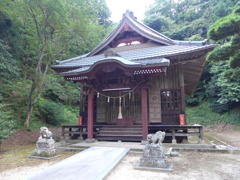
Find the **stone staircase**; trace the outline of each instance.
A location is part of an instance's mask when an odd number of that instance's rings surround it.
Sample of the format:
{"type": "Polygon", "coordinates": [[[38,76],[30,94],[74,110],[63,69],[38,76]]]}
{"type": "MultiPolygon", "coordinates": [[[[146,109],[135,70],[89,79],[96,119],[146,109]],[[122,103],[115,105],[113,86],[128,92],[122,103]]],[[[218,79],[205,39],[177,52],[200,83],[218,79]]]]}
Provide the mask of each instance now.
{"type": "Polygon", "coordinates": [[[95,138],[100,141],[125,141],[136,142],[140,142],[142,139],[142,126],[138,125],[132,126],[120,126],[114,125],[116,126],[105,126],[99,129],[98,133],[96,134],[95,138]]]}

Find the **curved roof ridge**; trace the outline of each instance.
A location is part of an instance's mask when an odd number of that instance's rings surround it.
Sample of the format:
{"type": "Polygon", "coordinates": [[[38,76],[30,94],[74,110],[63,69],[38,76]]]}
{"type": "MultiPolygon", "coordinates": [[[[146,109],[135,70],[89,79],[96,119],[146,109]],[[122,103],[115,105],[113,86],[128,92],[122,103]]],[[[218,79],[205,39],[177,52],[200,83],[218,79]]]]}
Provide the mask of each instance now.
{"type": "Polygon", "coordinates": [[[148,26],[143,26],[143,24],[135,20],[128,18],[127,20],[132,24],[133,28],[135,31],[151,40],[167,45],[173,45],[174,43],[171,39],[167,38],[163,37],[165,36],[160,33],[155,32],[157,31],[152,31],[150,27],[146,28],[148,26]],[[138,26],[136,27],[133,26],[138,26]]]}
{"type": "Polygon", "coordinates": [[[130,25],[131,28],[141,35],[151,40],[167,45],[171,45],[175,44],[173,40],[162,34],[145,25],[137,20],[134,16],[133,12],[129,10],[127,10],[126,13],[124,13],[122,18],[120,22],[119,23],[109,35],[97,46],[87,55],[88,57],[94,55],[100,51],[104,48],[116,37],[123,27],[126,24],[130,25]]]}
{"type": "Polygon", "coordinates": [[[152,67],[157,65],[160,66],[169,66],[170,62],[171,61],[165,58],[161,58],[148,60],[144,60],[137,62],[131,61],[127,59],[120,57],[107,57],[99,61],[93,63],[88,66],[82,67],[72,70],[60,73],[60,75],[64,76],[75,75],[81,73],[86,73],[90,71],[96,67],[97,66],[101,64],[109,63],[114,62],[126,67],[141,67],[139,68],[146,67],[152,67]]]}
{"type": "Polygon", "coordinates": [[[129,17],[127,18],[131,20],[135,22],[133,23],[136,23],[141,26],[154,33],[167,40],[172,42],[173,44],[173,40],[170,38],[157,31],[142,23],[137,20],[138,19],[132,18],[129,14],[125,15],[129,17]]]}
{"type": "Polygon", "coordinates": [[[124,20],[123,18],[120,22],[108,36],[97,46],[86,56],[91,56],[95,54],[104,48],[100,48],[103,46],[105,47],[107,45],[113,40],[116,36],[113,35],[119,33],[124,24],[123,22],[124,20]]]}
{"type": "Polygon", "coordinates": [[[101,64],[112,62],[115,62],[122,65],[129,67],[137,67],[135,66],[140,67],[141,65],[141,63],[131,61],[127,59],[119,57],[106,57],[99,61],[95,62],[92,64],[88,66],[82,67],[69,71],[60,73],[61,75],[70,74],[77,72],[80,70],[83,71],[87,71],[91,70],[98,65],[101,64]]]}

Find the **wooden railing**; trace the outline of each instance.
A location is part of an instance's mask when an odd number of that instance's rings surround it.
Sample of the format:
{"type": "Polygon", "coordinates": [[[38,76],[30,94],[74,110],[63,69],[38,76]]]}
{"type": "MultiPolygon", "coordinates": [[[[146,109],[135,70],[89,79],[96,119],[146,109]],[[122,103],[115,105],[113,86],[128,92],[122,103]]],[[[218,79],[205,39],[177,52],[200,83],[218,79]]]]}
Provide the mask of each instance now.
{"type": "Polygon", "coordinates": [[[172,143],[176,143],[176,137],[180,137],[195,136],[199,137],[201,143],[202,141],[203,143],[203,137],[204,139],[203,132],[203,126],[201,125],[150,125],[148,126],[149,130],[154,131],[164,131],[166,132],[166,136],[171,136],[172,138],[172,143]],[[190,130],[194,130],[194,132],[188,131],[190,130]]]}
{"type": "MultiPolygon", "coordinates": [[[[78,139],[83,139],[83,135],[87,135],[87,125],[64,125],[66,126],[62,126],[62,136],[65,140],[66,139],[66,135],[67,135],[72,138],[74,135],[78,135],[79,136],[78,139]]],[[[93,131],[94,129],[94,134],[96,134],[98,130],[98,129],[102,127],[102,125],[94,125],[93,131]]]]}
{"type": "MultiPolygon", "coordinates": [[[[201,125],[148,125],[149,133],[154,132],[161,131],[165,131],[166,133],[166,137],[172,137],[172,143],[176,143],[176,137],[180,137],[195,136],[199,137],[201,143],[203,140],[203,126],[201,125]],[[195,131],[190,131],[193,130],[195,131]]],[[[79,136],[78,139],[83,139],[83,135],[87,135],[87,125],[74,125],[76,126],[68,125],[64,125],[66,126],[62,126],[62,135],[65,140],[66,136],[67,135],[72,138],[75,135],[79,136]]],[[[108,125],[94,125],[93,130],[95,135],[99,130],[100,128],[108,125]]]]}

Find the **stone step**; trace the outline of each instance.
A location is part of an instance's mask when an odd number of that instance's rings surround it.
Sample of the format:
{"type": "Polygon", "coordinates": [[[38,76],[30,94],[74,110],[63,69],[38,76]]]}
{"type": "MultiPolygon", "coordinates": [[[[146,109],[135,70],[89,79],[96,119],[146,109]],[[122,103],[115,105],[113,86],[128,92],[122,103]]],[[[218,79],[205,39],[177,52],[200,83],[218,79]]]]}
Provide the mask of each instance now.
{"type": "Polygon", "coordinates": [[[97,132],[99,133],[97,134],[108,134],[117,135],[126,134],[130,134],[135,135],[133,134],[138,135],[138,134],[141,135],[142,133],[142,131],[122,131],[120,130],[116,131],[118,130],[115,131],[101,130],[97,132]]]}
{"type": "Polygon", "coordinates": [[[100,140],[111,141],[119,141],[117,140],[126,141],[141,141],[142,139],[142,126],[111,126],[107,125],[109,126],[105,126],[99,129],[98,134],[96,134],[96,139],[100,140]]]}
{"type": "Polygon", "coordinates": [[[99,129],[106,130],[129,130],[133,131],[137,130],[141,131],[143,129],[141,128],[108,128],[104,127],[99,129]]]}
{"type": "Polygon", "coordinates": [[[142,140],[142,136],[134,136],[130,135],[124,136],[111,136],[101,135],[97,135],[96,138],[100,141],[120,141],[118,140],[122,141],[126,141],[139,142],[142,140]]]}
{"type": "Polygon", "coordinates": [[[142,128],[142,126],[140,125],[127,126],[113,125],[107,125],[102,127],[103,128],[120,128],[131,129],[138,128],[142,128]]]}

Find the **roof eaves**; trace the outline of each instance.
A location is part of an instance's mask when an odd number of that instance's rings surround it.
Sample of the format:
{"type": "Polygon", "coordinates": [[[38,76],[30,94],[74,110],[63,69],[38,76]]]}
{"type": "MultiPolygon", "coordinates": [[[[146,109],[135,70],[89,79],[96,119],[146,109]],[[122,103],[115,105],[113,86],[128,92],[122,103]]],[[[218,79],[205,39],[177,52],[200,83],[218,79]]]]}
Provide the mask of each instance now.
{"type": "MultiPolygon", "coordinates": [[[[156,50],[152,51],[150,51],[149,50],[150,54],[148,53],[146,56],[145,51],[148,51],[148,49],[149,48],[139,50],[135,50],[129,51],[119,52],[119,55],[123,58],[129,60],[133,62],[137,62],[143,60],[151,58],[151,59],[158,58],[164,58],[186,54],[195,52],[200,51],[208,50],[209,51],[211,50],[216,46],[212,44],[208,45],[202,46],[189,46],[189,48],[184,48],[180,51],[174,51],[174,49],[179,48],[177,49],[181,48],[182,45],[177,45],[161,47],[165,49],[166,47],[168,50],[168,51],[162,54],[160,53],[155,53],[157,52],[159,47],[153,48],[156,50]],[[169,49],[170,47],[172,47],[170,52],[169,49]]],[[[51,66],[51,68],[56,69],[73,68],[77,68],[81,67],[90,66],[95,63],[102,60],[107,59],[102,55],[97,55],[99,56],[94,56],[83,58],[79,60],[74,63],[65,64],[55,65],[51,66]],[[94,57],[94,61],[89,59],[93,59],[94,57]]]]}
{"type": "Polygon", "coordinates": [[[126,59],[119,57],[109,57],[97,62],[95,62],[95,63],[85,67],[83,67],[69,71],[60,73],[60,75],[65,76],[71,76],[90,72],[93,68],[100,64],[112,62],[116,62],[126,67],[145,67],[162,66],[169,66],[170,62],[171,61],[165,58],[151,60],[149,61],[145,60],[137,62],[130,61],[126,59]]]}
{"type": "Polygon", "coordinates": [[[60,65],[74,61],[79,60],[83,58],[87,57],[88,53],[86,54],[72,58],[66,60],[60,61],[56,60],[58,66],[59,65],[60,65]]]}
{"type": "Polygon", "coordinates": [[[202,41],[185,41],[173,40],[174,43],[178,45],[187,45],[192,46],[190,45],[195,46],[199,46],[210,45],[209,41],[210,40],[206,39],[202,41]]]}
{"type": "Polygon", "coordinates": [[[215,46],[213,45],[207,45],[209,46],[204,47],[206,46],[203,46],[200,48],[195,49],[187,50],[183,52],[170,53],[163,56],[164,57],[168,58],[169,57],[176,56],[188,53],[195,53],[193,52],[208,50],[209,48],[209,51],[213,49],[214,49],[215,46]]]}
{"type": "Polygon", "coordinates": [[[112,62],[116,62],[123,65],[127,67],[137,67],[141,66],[141,63],[129,61],[129,60],[119,57],[107,57],[87,66],[76,69],[69,71],[61,73],[59,74],[64,76],[67,75],[67,76],[71,75],[75,75],[80,72],[83,73],[89,72],[90,71],[96,66],[100,64],[112,62]]]}
{"type": "Polygon", "coordinates": [[[85,67],[81,65],[60,65],[62,66],[57,65],[53,65],[49,67],[55,70],[60,69],[72,68],[76,68],[85,67]]]}

